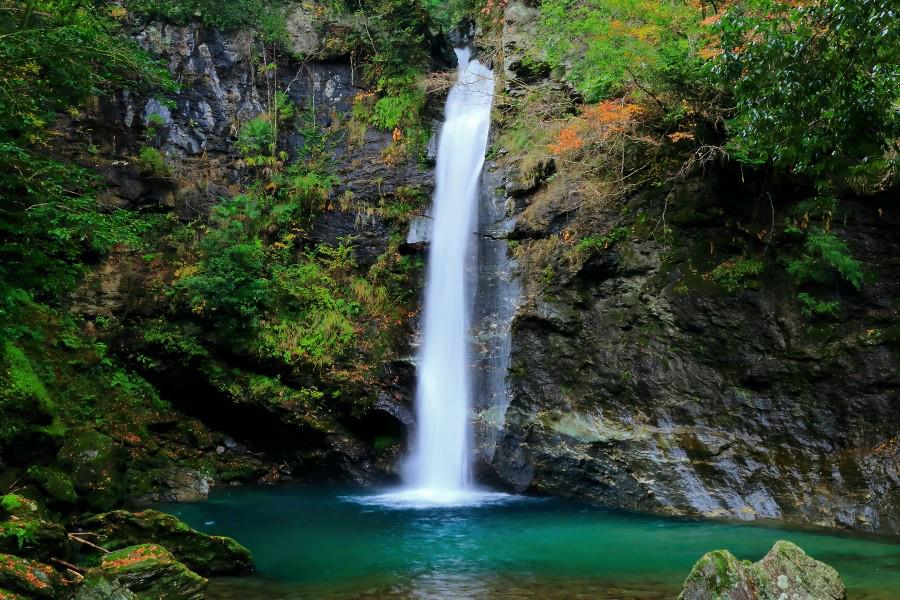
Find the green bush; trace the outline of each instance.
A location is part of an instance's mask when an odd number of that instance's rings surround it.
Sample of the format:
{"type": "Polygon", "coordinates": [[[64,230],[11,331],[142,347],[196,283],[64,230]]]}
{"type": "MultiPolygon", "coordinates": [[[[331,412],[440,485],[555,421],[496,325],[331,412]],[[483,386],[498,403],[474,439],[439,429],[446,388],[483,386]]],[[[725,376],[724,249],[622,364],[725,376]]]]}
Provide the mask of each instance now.
{"type": "Polygon", "coordinates": [[[284,3],[277,0],[127,0],[126,6],[132,12],[154,18],[162,19],[181,24],[196,20],[224,31],[232,31],[242,28],[258,29],[269,41],[284,39],[284,20],[279,11],[280,6],[284,3]]]}
{"type": "Polygon", "coordinates": [[[171,177],[171,170],[162,154],[156,149],[152,147],[143,147],[139,153],[138,162],[141,170],[144,174],[156,177],[171,177]]]}
{"type": "Polygon", "coordinates": [[[763,271],[764,263],[757,258],[747,257],[735,257],[716,266],[709,274],[709,279],[729,293],[734,293],[742,289],[754,289],[759,287],[759,282],[757,278],[763,271]]]}
{"type": "Polygon", "coordinates": [[[587,102],[595,102],[621,93],[635,81],[642,87],[657,94],[676,88],[683,90],[698,82],[702,63],[696,54],[701,44],[700,13],[689,2],[641,0],[545,0],[541,2],[538,43],[553,68],[565,72],[566,76],[584,96],[587,102]]]}
{"type": "Polygon", "coordinates": [[[799,257],[788,261],[787,270],[797,284],[812,282],[821,284],[827,283],[836,277],[850,284],[856,289],[860,289],[863,282],[863,273],[861,264],[853,256],[847,244],[831,232],[814,229],[806,234],[802,252],[799,257]]]}
{"type": "Polygon", "coordinates": [[[271,118],[268,114],[263,114],[252,119],[244,123],[241,127],[236,145],[242,154],[246,157],[265,154],[273,154],[275,150],[275,130],[271,118]]]}
{"type": "Polygon", "coordinates": [[[772,163],[782,168],[804,172],[818,177],[841,175],[854,166],[873,162],[880,163],[882,172],[888,168],[885,151],[900,135],[900,60],[900,23],[893,0],[834,0],[801,4],[776,0],[747,0],[735,4],[717,26],[723,52],[716,71],[737,103],[734,116],[729,122],[729,150],[734,157],[747,163],[772,163]]]}

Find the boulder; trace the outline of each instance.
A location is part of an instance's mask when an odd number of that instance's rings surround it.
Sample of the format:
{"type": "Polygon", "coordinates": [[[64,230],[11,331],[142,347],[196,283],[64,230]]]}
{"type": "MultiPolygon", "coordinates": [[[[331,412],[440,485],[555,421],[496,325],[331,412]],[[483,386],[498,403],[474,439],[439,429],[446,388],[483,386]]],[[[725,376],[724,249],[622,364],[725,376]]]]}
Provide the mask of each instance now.
{"type": "Polygon", "coordinates": [[[139,600],[203,600],[208,584],[207,580],[176,560],[170,552],[161,546],[154,544],[143,544],[122,549],[103,556],[100,567],[90,572],[88,576],[102,578],[127,589],[139,600]]]}
{"type": "Polygon", "coordinates": [[[837,571],[829,565],[811,558],[799,546],[787,541],[778,541],[763,559],[747,568],[756,586],[758,598],[784,598],[806,600],[844,600],[846,596],[846,589],[837,571]]]}
{"type": "MultiPolygon", "coordinates": [[[[13,594],[19,594],[31,598],[59,598],[66,583],[58,573],[51,567],[42,563],[7,554],[0,554],[0,589],[9,590],[13,594]]],[[[11,595],[12,599],[17,596],[11,595]]]]}
{"type": "Polygon", "coordinates": [[[163,546],[172,553],[174,557],[196,572],[205,575],[241,574],[252,572],[254,568],[251,553],[232,538],[207,535],[191,528],[174,516],[154,510],[146,510],[136,513],[119,510],[93,516],[80,523],[81,527],[99,535],[99,543],[108,549],[118,549],[143,543],[155,543],[163,546]]]}
{"type": "Polygon", "coordinates": [[[749,578],[741,562],[729,552],[725,550],[716,550],[703,555],[694,566],[684,585],[685,586],[678,600],[752,600],[756,598],[751,586],[749,578]]]}
{"type": "Polygon", "coordinates": [[[68,438],[58,454],[60,462],[70,470],[75,490],[83,501],[92,507],[101,510],[110,510],[121,498],[123,486],[121,469],[124,461],[124,449],[113,441],[109,436],[89,429],[75,434],[68,438]]]}
{"type": "Polygon", "coordinates": [[[790,542],[778,541],[764,558],[757,562],[739,561],[727,550],[719,550],[707,553],[695,564],[683,587],[678,600],[846,600],[846,590],[837,572],[827,564],[812,559],[801,548],[790,542]]]}
{"type": "Polygon", "coordinates": [[[162,468],[146,474],[154,491],[139,498],[138,502],[143,504],[161,502],[194,502],[205,501],[208,497],[212,481],[211,477],[197,470],[175,467],[162,468]]]}
{"type": "MultiPolygon", "coordinates": [[[[117,581],[102,576],[96,573],[90,573],[82,583],[77,594],[75,595],[74,600],[137,600],[137,596],[132,592],[117,581]]],[[[1,595],[0,600],[4,600],[1,595]]]]}
{"type": "Polygon", "coordinates": [[[34,465],[29,467],[26,473],[28,479],[40,488],[43,493],[51,500],[61,504],[74,504],[79,500],[71,478],[61,471],[52,467],[34,465]]]}
{"type": "Polygon", "coordinates": [[[8,494],[0,497],[0,552],[13,553],[30,558],[45,560],[52,556],[59,556],[66,539],[65,528],[50,520],[35,501],[15,494],[8,494]]]}

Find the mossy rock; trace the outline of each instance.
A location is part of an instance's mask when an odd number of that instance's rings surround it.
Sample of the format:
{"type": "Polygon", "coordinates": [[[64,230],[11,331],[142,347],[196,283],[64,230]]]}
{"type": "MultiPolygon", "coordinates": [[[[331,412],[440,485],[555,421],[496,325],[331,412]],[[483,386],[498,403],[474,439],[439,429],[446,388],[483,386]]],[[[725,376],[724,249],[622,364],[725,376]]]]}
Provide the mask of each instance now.
{"type": "Polygon", "coordinates": [[[829,565],[811,558],[799,546],[787,541],[778,541],[763,559],[748,567],[748,571],[754,583],[760,598],[778,598],[783,595],[788,598],[813,598],[817,600],[844,600],[846,596],[846,589],[837,571],[829,565]]]}
{"type": "Polygon", "coordinates": [[[81,584],[73,600],[136,600],[137,596],[127,588],[115,580],[92,573],[81,584]]]}
{"type": "Polygon", "coordinates": [[[154,510],[147,510],[136,513],[119,510],[93,516],[79,524],[82,528],[100,535],[100,544],[109,549],[117,549],[142,543],[155,543],[163,546],[172,553],[174,557],[198,573],[205,575],[241,574],[253,572],[254,568],[251,552],[230,537],[211,536],[195,530],[174,516],[154,510]]]}
{"type": "Polygon", "coordinates": [[[12,553],[34,559],[45,560],[52,556],[59,556],[66,541],[66,533],[63,527],[55,523],[45,514],[36,501],[14,494],[8,494],[0,498],[0,552],[12,553]]]}
{"type": "Polygon", "coordinates": [[[685,582],[683,590],[677,599],[682,600],[754,600],[756,597],[753,592],[748,576],[742,564],[736,557],[726,550],[716,550],[703,555],[694,566],[685,582]]]}
{"type": "Polygon", "coordinates": [[[29,467],[26,473],[27,478],[38,486],[46,495],[50,499],[62,504],[74,504],[79,500],[72,479],[67,475],[61,471],[52,467],[34,465],[29,467]]]}
{"type": "Polygon", "coordinates": [[[208,584],[207,580],[176,560],[168,550],[156,544],[144,544],[129,547],[104,555],[99,568],[91,571],[88,576],[104,578],[128,589],[139,600],[203,600],[208,584]]]}
{"type": "Polygon", "coordinates": [[[0,600],[27,600],[25,597],[2,588],[0,588],[0,600]]]}
{"type": "Polygon", "coordinates": [[[36,516],[43,516],[43,512],[36,501],[18,494],[12,493],[0,496],[0,518],[6,519],[15,518],[32,518],[36,516]]]}
{"type": "Polygon", "coordinates": [[[76,433],[68,438],[59,452],[58,458],[62,464],[70,469],[75,490],[84,503],[99,510],[110,510],[122,499],[123,487],[122,466],[124,462],[124,449],[107,436],[89,429],[76,433]]]}
{"type": "Polygon", "coordinates": [[[36,433],[56,431],[54,425],[58,423],[57,407],[44,384],[34,369],[32,363],[26,354],[16,345],[7,341],[0,346],[0,407],[3,417],[0,427],[0,441],[18,444],[23,436],[31,436],[36,433]]]}
{"type": "Polygon", "coordinates": [[[846,600],[846,590],[837,572],[827,564],[814,560],[795,544],[779,540],[764,558],[755,563],[738,561],[729,551],[720,550],[707,553],[697,562],[686,580],[678,600],[775,600],[779,599],[818,600],[846,600]]]}
{"type": "Polygon", "coordinates": [[[60,575],[51,567],[42,563],[7,554],[0,554],[0,588],[32,598],[57,598],[63,595],[66,584],[60,575]]]}

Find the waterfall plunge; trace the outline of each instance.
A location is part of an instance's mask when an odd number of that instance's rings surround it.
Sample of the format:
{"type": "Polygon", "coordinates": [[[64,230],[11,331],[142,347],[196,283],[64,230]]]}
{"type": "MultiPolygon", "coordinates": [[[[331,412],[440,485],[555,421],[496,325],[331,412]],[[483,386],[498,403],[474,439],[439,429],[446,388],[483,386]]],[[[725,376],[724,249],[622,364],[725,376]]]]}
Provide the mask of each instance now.
{"type": "Polygon", "coordinates": [[[409,483],[412,488],[432,494],[438,501],[441,497],[454,496],[471,488],[470,462],[471,432],[471,401],[469,341],[470,310],[466,292],[466,263],[472,245],[480,178],[488,137],[493,89],[493,73],[477,61],[470,61],[470,50],[458,48],[459,72],[457,82],[449,93],[437,153],[437,176],[424,313],[422,345],[418,374],[417,405],[417,432],[409,468],[409,483]]]}
{"type": "Polygon", "coordinates": [[[356,500],[374,504],[401,507],[460,506],[507,500],[510,495],[478,491],[473,484],[470,470],[472,446],[472,406],[470,340],[471,294],[467,287],[467,261],[473,256],[480,177],[487,145],[494,82],[492,70],[471,59],[470,49],[456,49],[459,65],[457,81],[449,93],[437,152],[436,191],[434,199],[416,403],[417,429],[411,455],[408,459],[405,488],[400,491],[356,500]]]}

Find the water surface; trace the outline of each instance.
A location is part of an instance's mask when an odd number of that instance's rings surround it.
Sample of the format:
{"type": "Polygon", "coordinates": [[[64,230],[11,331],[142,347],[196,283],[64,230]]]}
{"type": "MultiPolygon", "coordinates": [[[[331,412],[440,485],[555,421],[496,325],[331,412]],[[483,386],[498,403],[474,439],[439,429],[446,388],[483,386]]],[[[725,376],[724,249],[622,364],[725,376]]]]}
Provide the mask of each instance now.
{"type": "Polygon", "coordinates": [[[284,487],[280,488],[236,488],[214,492],[207,503],[163,507],[204,532],[233,536],[253,551],[259,574],[250,578],[213,580],[210,598],[238,600],[321,599],[333,600],[389,598],[414,599],[650,599],[674,598],[694,562],[706,551],[725,547],[742,559],[758,560],[777,539],[787,539],[803,547],[811,556],[837,567],[848,587],[850,600],[897,600],[900,596],[900,544],[887,540],[728,523],[659,518],[607,510],[553,499],[508,499],[471,507],[413,509],[367,501],[367,492],[333,488],[284,487]]]}

